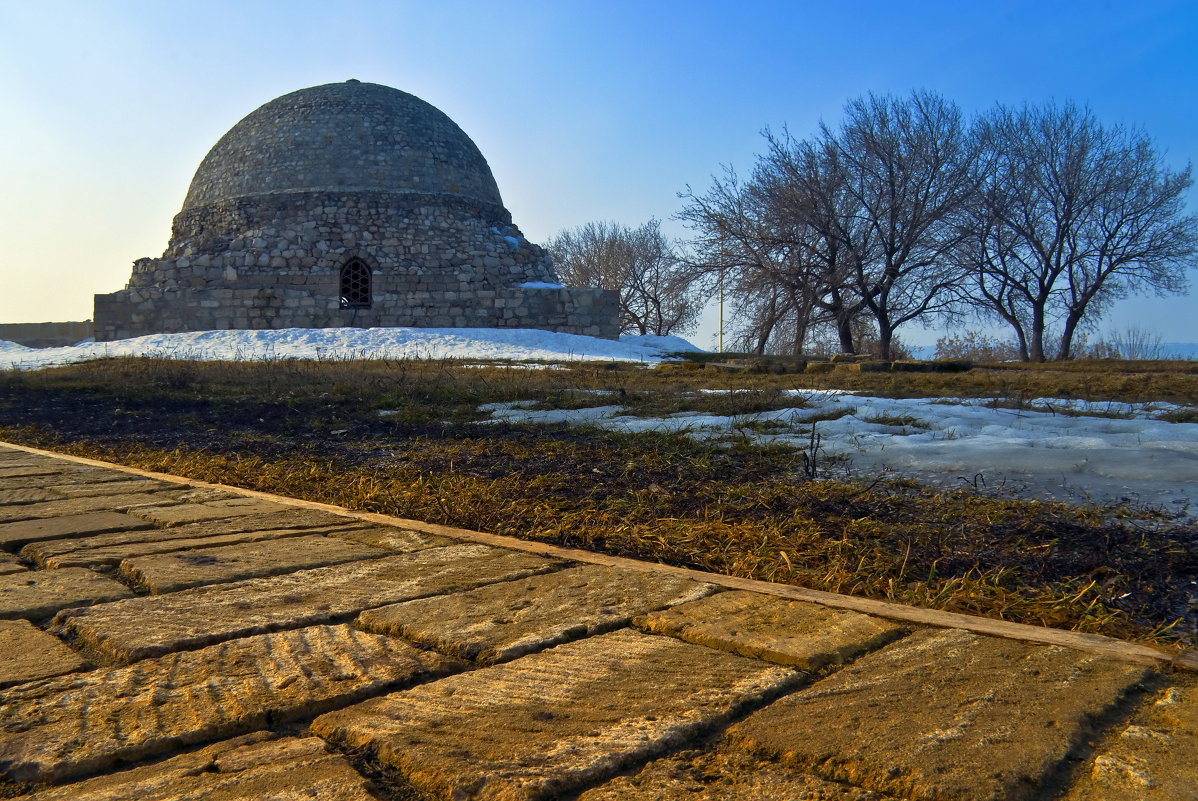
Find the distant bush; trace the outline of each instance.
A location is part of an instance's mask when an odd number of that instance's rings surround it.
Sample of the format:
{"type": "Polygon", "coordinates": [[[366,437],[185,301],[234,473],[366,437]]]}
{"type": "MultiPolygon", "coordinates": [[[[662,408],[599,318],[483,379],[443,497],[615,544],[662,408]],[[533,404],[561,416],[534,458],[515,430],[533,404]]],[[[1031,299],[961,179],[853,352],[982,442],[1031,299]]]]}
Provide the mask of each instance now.
{"type": "Polygon", "coordinates": [[[995,339],[976,331],[967,331],[940,338],[936,341],[935,360],[965,360],[975,362],[999,362],[1020,360],[1019,350],[1012,342],[995,339]]]}

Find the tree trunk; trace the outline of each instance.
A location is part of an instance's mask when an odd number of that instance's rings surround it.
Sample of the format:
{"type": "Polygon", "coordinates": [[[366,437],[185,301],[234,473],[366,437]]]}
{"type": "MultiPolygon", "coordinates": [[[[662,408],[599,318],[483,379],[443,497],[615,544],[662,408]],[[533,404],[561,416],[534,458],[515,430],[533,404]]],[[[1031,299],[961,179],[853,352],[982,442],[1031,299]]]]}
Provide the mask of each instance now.
{"type": "Polygon", "coordinates": [[[1040,363],[1045,362],[1044,343],[1045,328],[1044,319],[1044,309],[1042,305],[1035,305],[1033,309],[1033,314],[1030,346],[1029,361],[1040,363]]]}
{"type": "Polygon", "coordinates": [[[879,318],[879,345],[880,359],[883,361],[891,361],[891,349],[893,337],[893,330],[888,322],[884,324],[879,318]]]}
{"type": "Polygon", "coordinates": [[[1076,333],[1077,327],[1081,320],[1081,314],[1070,313],[1066,318],[1065,324],[1060,339],[1058,352],[1055,360],[1062,361],[1073,359],[1072,348],[1072,341],[1076,333]]]}

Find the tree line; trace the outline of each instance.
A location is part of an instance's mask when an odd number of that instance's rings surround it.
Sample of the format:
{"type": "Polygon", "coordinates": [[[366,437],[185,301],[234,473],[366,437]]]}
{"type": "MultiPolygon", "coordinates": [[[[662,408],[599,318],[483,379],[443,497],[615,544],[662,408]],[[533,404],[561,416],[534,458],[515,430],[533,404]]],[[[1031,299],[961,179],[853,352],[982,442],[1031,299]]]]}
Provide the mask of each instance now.
{"type": "Polygon", "coordinates": [[[996,107],[968,121],[957,105],[930,91],[916,91],[905,97],[868,95],[848,102],[838,126],[823,124],[808,138],[766,130],[764,149],[746,177],[727,167],[701,192],[686,187],[677,217],[693,232],[688,241],[669,241],[655,219],[637,228],[594,222],[559,234],[549,244],[564,281],[620,290],[622,326],[625,332],[666,334],[692,331],[703,303],[719,290],[731,301],[733,343],[740,349],[760,353],[801,352],[822,340],[849,354],[872,347],[882,359],[892,358],[897,330],[912,323],[958,326],[970,318],[1007,325],[1021,360],[1071,359],[1079,333],[1096,321],[1113,301],[1135,292],[1182,293],[1198,256],[1198,218],[1186,211],[1185,194],[1192,184],[1191,169],[1171,170],[1146,132],[1125,126],[1103,124],[1087,109],[1071,103],[996,107]]]}

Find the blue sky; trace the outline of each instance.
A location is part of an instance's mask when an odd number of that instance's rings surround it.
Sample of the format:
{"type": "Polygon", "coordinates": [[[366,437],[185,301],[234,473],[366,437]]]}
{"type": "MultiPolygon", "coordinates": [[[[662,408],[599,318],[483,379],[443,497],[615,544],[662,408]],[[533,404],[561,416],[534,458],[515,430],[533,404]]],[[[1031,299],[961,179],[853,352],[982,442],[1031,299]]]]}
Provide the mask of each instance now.
{"type": "MultiPolygon", "coordinates": [[[[306,86],[355,78],[408,90],[444,110],[474,139],[488,160],[515,221],[533,241],[543,241],[562,228],[601,218],[637,225],[653,215],[666,220],[680,208],[677,193],[689,184],[700,190],[725,162],[746,170],[761,147],[761,129],[785,125],[802,136],[822,119],[835,122],[846,99],[871,91],[899,93],[922,87],[943,93],[971,113],[995,104],[1070,99],[1089,104],[1102,120],[1143,126],[1178,168],[1198,156],[1198,3],[1173,0],[882,2],[437,2],[73,2],[0,0],[0,196],[0,322],[89,318],[92,294],[122,288],[134,258],[161,254],[195,167],[211,145],[242,116],[280,94],[306,86]]],[[[1170,341],[1198,341],[1197,296],[1120,303],[1101,327],[1149,326],[1170,341]]],[[[913,328],[899,332],[909,342],[931,342],[936,333],[913,328]]],[[[709,344],[709,324],[695,343],[709,344]]]]}

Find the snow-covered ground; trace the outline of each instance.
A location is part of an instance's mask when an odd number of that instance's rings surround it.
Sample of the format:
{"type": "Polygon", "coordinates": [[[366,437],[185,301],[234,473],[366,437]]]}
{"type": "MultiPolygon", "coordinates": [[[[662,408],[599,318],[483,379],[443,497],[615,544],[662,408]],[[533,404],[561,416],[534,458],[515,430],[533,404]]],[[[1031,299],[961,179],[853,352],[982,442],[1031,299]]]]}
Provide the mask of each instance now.
{"type": "Polygon", "coordinates": [[[573,410],[540,410],[523,408],[521,403],[488,405],[491,419],[522,423],[566,423],[591,425],[618,431],[683,431],[697,437],[747,436],[762,442],[781,442],[807,448],[813,420],[824,456],[837,456],[855,475],[868,476],[886,471],[942,486],[971,486],[1020,495],[1076,501],[1118,502],[1125,499],[1186,514],[1198,508],[1198,424],[1166,422],[1155,417],[1178,407],[1166,403],[1139,405],[1052,399],[1032,400],[1033,409],[989,408],[987,400],[942,398],[886,399],[844,392],[796,390],[796,408],[731,417],[685,412],[662,418],[630,417],[621,406],[609,405],[573,410]]]}
{"type": "Polygon", "coordinates": [[[0,340],[0,368],[32,369],[115,356],[147,356],[204,360],[343,359],[475,359],[568,361],[587,360],[658,362],[664,353],[698,350],[687,341],[677,337],[624,336],[618,341],[529,329],[401,328],[331,328],[327,329],[235,330],[151,335],[103,343],[90,342],[68,347],[34,349],[0,340]]]}

